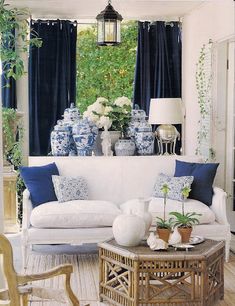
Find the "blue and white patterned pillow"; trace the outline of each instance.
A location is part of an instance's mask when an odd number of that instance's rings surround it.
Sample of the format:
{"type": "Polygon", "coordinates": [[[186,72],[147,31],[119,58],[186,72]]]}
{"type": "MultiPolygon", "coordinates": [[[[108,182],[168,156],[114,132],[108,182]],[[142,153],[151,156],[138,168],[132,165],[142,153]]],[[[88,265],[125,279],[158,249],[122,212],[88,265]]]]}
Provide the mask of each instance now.
{"type": "Polygon", "coordinates": [[[186,185],[190,187],[193,181],[194,177],[190,176],[172,177],[162,173],[160,173],[156,180],[153,193],[153,197],[163,198],[164,196],[163,191],[162,193],[161,189],[164,184],[167,184],[170,189],[168,193],[167,198],[174,200],[181,201],[182,201],[183,198],[181,192],[184,186],[186,185]]]}
{"type": "Polygon", "coordinates": [[[82,177],[68,177],[62,176],[52,175],[52,180],[57,198],[59,203],[75,200],[87,200],[88,198],[88,186],[86,180],[82,177]]]}

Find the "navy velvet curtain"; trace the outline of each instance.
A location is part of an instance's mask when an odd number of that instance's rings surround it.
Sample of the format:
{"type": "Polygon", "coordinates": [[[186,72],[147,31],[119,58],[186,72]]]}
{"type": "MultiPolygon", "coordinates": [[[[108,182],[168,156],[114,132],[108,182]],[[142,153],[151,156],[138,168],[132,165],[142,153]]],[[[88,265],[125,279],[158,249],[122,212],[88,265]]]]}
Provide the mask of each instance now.
{"type": "MultiPolygon", "coordinates": [[[[16,88],[16,82],[14,78],[12,77],[7,78],[7,71],[9,67],[9,63],[4,62],[3,64],[2,62],[2,74],[1,78],[2,94],[2,105],[3,107],[16,109],[17,107],[16,88]]],[[[6,40],[4,44],[5,48],[10,49],[15,49],[15,39],[14,41],[15,34],[15,30],[14,28],[11,32],[11,38],[6,40]]]]}
{"type": "MultiPolygon", "coordinates": [[[[181,98],[181,55],[182,51],[181,36],[181,28],[179,22],[170,22],[158,21],[153,23],[147,22],[139,22],[138,27],[138,42],[136,64],[134,86],[134,104],[138,104],[140,108],[145,110],[148,116],[151,97],[152,98],[181,98]]],[[[179,153],[181,145],[177,143],[176,153],[179,153]]],[[[181,126],[176,124],[176,128],[181,132],[181,126]]]]}
{"type": "Polygon", "coordinates": [[[146,110],[147,114],[149,113],[150,98],[177,98],[181,97],[181,33],[180,24],[177,22],[166,23],[162,21],[158,21],[153,23],[147,22],[139,22],[138,27],[138,42],[136,64],[134,86],[134,104],[140,105],[140,108],[146,110]]]}
{"type": "Polygon", "coordinates": [[[31,33],[35,31],[42,40],[42,48],[36,48],[34,47],[30,49],[29,64],[29,126],[30,148],[30,155],[47,155],[50,151],[50,134],[57,120],[61,118],[65,108],[69,107],[71,102],[75,102],[76,96],[76,52],[77,30],[77,24],[66,20],[52,20],[48,21],[36,20],[31,20],[31,33]]]}

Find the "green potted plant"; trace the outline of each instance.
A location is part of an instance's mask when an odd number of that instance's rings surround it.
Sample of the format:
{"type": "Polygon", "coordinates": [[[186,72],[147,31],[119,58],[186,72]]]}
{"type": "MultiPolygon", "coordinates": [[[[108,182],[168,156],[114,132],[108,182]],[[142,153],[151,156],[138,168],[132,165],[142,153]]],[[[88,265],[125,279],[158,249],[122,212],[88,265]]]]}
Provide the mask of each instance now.
{"type": "Polygon", "coordinates": [[[166,218],[166,204],[167,196],[169,192],[170,188],[169,187],[165,182],[162,186],[161,190],[164,196],[164,213],[163,218],[157,217],[156,219],[157,229],[157,233],[160,239],[165,240],[163,241],[168,242],[171,231],[171,229],[173,225],[173,218],[170,218],[168,221],[166,218]]]}
{"type": "Polygon", "coordinates": [[[16,185],[18,205],[18,218],[21,222],[22,215],[23,192],[25,188],[23,181],[19,173],[19,168],[22,164],[23,154],[22,150],[23,140],[23,134],[22,113],[17,112],[17,110],[9,108],[2,108],[3,130],[3,152],[4,168],[4,172],[14,171],[17,175],[16,185]]]}
{"type": "Polygon", "coordinates": [[[3,154],[4,166],[6,167],[10,165],[11,164],[15,165],[16,162],[18,167],[19,165],[19,159],[21,162],[22,158],[22,146],[23,136],[22,117],[22,113],[17,112],[17,110],[10,108],[2,108],[2,116],[3,126],[2,124],[3,132],[3,154]],[[18,138],[17,140],[17,136],[18,134],[18,138]]]}
{"type": "Polygon", "coordinates": [[[178,226],[178,230],[181,236],[182,243],[186,243],[189,242],[192,230],[192,226],[195,224],[199,224],[199,221],[197,217],[201,216],[201,214],[198,214],[194,212],[190,212],[186,213],[184,207],[185,201],[188,197],[191,190],[189,186],[185,185],[182,189],[181,193],[182,195],[182,213],[176,212],[170,212],[170,215],[174,216],[176,220],[174,222],[174,227],[178,226]]]}

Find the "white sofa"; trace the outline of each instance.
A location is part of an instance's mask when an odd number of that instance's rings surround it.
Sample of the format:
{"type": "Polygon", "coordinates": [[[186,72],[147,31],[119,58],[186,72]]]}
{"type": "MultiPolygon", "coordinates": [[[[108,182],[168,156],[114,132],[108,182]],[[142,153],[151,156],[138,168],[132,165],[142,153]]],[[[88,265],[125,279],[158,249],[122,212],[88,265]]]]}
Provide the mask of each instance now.
{"type": "MultiPolygon", "coordinates": [[[[175,156],[154,156],[114,157],[99,157],[29,157],[29,166],[40,166],[55,162],[58,168],[60,175],[67,176],[81,176],[85,177],[88,183],[89,191],[89,199],[94,200],[102,200],[111,201],[118,206],[125,202],[134,198],[143,197],[151,197],[153,188],[157,175],[162,172],[170,175],[174,175],[175,163],[175,159],[194,162],[200,162],[199,157],[175,156]]],[[[30,218],[32,211],[32,206],[28,190],[24,190],[22,235],[24,254],[24,258],[26,258],[27,247],[36,244],[63,244],[80,245],[86,243],[96,243],[108,239],[112,237],[112,230],[111,226],[95,227],[69,228],[69,224],[66,228],[41,228],[33,227],[30,223],[30,218]]],[[[193,234],[216,240],[225,240],[226,244],[226,260],[228,260],[231,235],[230,228],[226,215],[226,193],[219,188],[215,187],[214,190],[213,202],[210,208],[215,216],[215,221],[209,224],[204,224],[196,225],[193,229],[193,234]]]]}

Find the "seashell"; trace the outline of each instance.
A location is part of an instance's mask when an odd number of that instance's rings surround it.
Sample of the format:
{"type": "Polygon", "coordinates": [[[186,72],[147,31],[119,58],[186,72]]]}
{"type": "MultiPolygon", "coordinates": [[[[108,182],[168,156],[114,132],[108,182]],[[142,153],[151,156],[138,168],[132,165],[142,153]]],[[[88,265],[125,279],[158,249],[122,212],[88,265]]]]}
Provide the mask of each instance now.
{"type": "Polygon", "coordinates": [[[178,233],[178,229],[177,226],[174,230],[174,231],[171,235],[168,242],[169,242],[170,245],[173,245],[181,243],[181,236],[179,232],[178,233]]]}
{"type": "Polygon", "coordinates": [[[154,243],[155,243],[156,239],[156,237],[154,233],[152,232],[150,232],[150,234],[147,240],[147,242],[148,246],[149,246],[154,243]]]}
{"type": "Polygon", "coordinates": [[[154,233],[150,233],[150,234],[147,240],[147,244],[148,244],[151,250],[163,250],[168,248],[168,244],[163,240],[158,238],[157,239],[154,233]]]}

